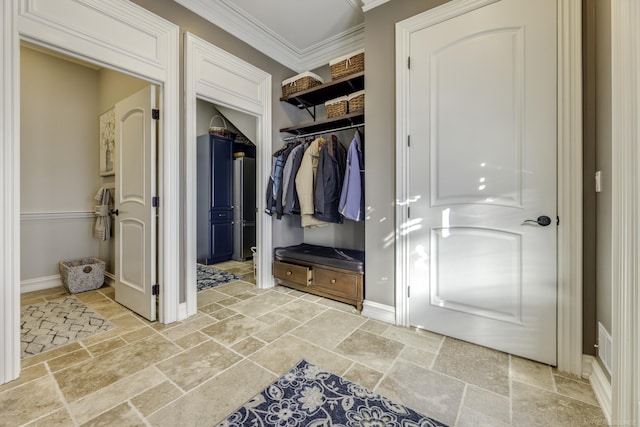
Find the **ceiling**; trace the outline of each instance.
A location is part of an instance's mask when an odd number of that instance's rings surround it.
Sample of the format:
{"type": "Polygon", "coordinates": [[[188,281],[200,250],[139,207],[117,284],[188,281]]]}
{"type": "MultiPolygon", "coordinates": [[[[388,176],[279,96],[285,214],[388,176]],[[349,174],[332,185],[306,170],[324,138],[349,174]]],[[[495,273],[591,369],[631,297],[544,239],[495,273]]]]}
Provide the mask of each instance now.
{"type": "Polygon", "coordinates": [[[284,65],[298,72],[310,70],[328,64],[330,60],[360,49],[364,48],[364,12],[390,0],[199,0],[173,0],[194,12],[284,65]]]}

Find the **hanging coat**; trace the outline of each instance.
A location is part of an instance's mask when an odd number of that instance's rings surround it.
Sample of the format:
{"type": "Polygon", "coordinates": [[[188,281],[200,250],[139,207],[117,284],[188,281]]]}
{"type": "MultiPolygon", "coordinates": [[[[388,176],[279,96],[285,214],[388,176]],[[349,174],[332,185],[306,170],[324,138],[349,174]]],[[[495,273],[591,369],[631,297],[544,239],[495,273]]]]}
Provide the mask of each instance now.
{"type": "Polygon", "coordinates": [[[344,178],[344,174],[346,163],[346,152],[342,145],[336,136],[332,135],[331,139],[325,144],[320,153],[314,196],[314,218],[331,223],[343,223],[343,218],[339,211],[339,204],[344,178]]]}
{"type": "Polygon", "coordinates": [[[314,190],[320,150],[320,144],[326,141],[322,138],[316,138],[310,145],[304,153],[301,164],[295,179],[296,188],[299,196],[301,215],[301,227],[316,227],[328,225],[328,223],[314,218],[314,190]]]}
{"type": "Polygon", "coordinates": [[[284,174],[283,200],[284,214],[299,214],[300,210],[299,201],[296,189],[295,178],[301,164],[305,149],[309,146],[305,143],[294,148],[290,154],[285,165],[284,174]]]}
{"type": "Polygon", "coordinates": [[[355,221],[362,221],[364,218],[365,205],[364,194],[364,167],[363,152],[360,133],[356,131],[348,151],[347,158],[347,163],[340,201],[339,208],[340,213],[346,218],[355,221]]]}

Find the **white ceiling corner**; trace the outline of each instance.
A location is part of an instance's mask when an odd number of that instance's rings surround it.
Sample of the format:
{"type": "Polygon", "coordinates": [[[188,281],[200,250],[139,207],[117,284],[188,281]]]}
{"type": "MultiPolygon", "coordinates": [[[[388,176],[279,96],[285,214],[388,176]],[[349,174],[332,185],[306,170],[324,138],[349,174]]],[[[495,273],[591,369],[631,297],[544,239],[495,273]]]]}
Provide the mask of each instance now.
{"type": "MultiPolygon", "coordinates": [[[[267,2],[257,2],[251,0],[173,0],[199,15],[280,63],[297,72],[307,71],[328,64],[330,60],[356,50],[364,48],[364,8],[374,0],[324,0],[315,3],[313,9],[301,6],[307,3],[303,0],[271,0],[267,2]]],[[[381,4],[389,0],[375,0],[381,4]]]]}
{"type": "Polygon", "coordinates": [[[364,4],[362,8],[363,12],[366,12],[389,1],[391,0],[362,0],[363,4],[364,4]]]}

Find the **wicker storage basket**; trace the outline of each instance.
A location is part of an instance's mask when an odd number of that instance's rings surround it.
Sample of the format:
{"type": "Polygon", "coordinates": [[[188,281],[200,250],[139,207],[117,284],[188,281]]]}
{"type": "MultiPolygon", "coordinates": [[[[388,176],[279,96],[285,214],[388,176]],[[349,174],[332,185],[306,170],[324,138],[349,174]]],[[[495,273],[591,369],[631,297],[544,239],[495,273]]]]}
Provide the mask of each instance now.
{"type": "Polygon", "coordinates": [[[332,80],[335,80],[350,74],[356,73],[364,70],[364,50],[360,50],[333,60],[329,63],[331,71],[331,76],[332,80]]]}
{"type": "Polygon", "coordinates": [[[97,289],[101,287],[104,283],[105,262],[96,258],[89,257],[59,262],[59,269],[63,284],[68,291],[73,294],[97,289]]]}
{"type": "Polygon", "coordinates": [[[365,101],[365,90],[353,93],[348,96],[348,108],[350,113],[361,111],[364,111],[365,101]]]}
{"type": "Polygon", "coordinates": [[[314,87],[320,85],[324,83],[323,79],[317,75],[311,72],[304,72],[283,81],[282,84],[282,88],[283,98],[291,95],[314,87]]]}
{"type": "Polygon", "coordinates": [[[209,130],[209,134],[221,136],[227,138],[235,139],[237,133],[231,132],[233,131],[228,130],[226,122],[223,117],[219,115],[214,115],[210,121],[209,130]],[[213,126],[213,123],[216,118],[219,118],[222,122],[222,126],[213,126]]]}
{"type": "Polygon", "coordinates": [[[336,98],[325,102],[325,105],[327,113],[327,117],[330,118],[341,116],[347,114],[348,108],[348,99],[346,95],[342,97],[336,98]]]}

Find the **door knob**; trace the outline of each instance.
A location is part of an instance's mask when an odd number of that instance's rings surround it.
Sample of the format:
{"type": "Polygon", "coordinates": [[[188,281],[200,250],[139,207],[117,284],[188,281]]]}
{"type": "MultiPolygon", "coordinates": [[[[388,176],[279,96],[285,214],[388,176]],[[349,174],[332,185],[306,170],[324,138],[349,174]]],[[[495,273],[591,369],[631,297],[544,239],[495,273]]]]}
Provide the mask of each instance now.
{"type": "Polygon", "coordinates": [[[551,224],[551,220],[550,217],[546,216],[540,216],[535,220],[533,220],[529,219],[524,221],[524,223],[535,223],[541,226],[547,226],[551,224]]]}
{"type": "Polygon", "coordinates": [[[113,215],[118,216],[119,214],[119,210],[117,209],[113,210],[112,209],[110,213],[113,215]]]}

